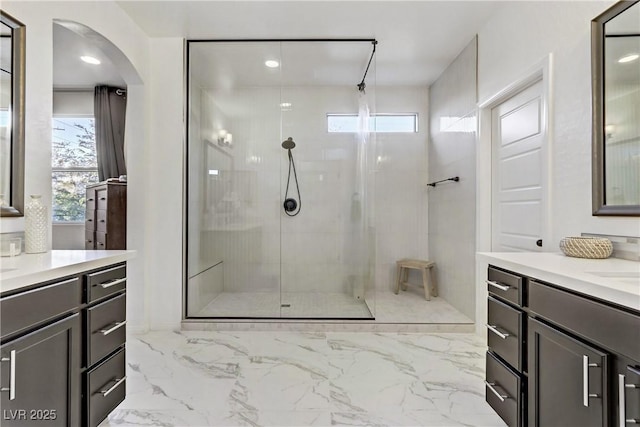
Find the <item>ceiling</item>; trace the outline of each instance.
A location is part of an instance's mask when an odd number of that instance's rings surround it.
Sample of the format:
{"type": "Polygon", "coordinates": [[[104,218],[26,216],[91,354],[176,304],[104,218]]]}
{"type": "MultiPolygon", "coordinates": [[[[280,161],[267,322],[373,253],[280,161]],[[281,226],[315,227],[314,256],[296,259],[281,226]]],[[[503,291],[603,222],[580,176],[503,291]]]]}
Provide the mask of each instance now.
{"type": "Polygon", "coordinates": [[[119,72],[106,55],[89,40],[62,26],[54,23],[53,28],[53,85],[55,89],[75,90],[92,89],[98,85],[107,85],[119,87],[127,87],[119,72]],[[83,62],[79,57],[83,55],[93,56],[102,62],[98,65],[94,65],[83,62]]]}
{"type": "MultiPolygon", "coordinates": [[[[379,42],[374,63],[377,85],[429,85],[436,80],[498,8],[505,7],[510,2],[498,1],[207,1],[127,1],[116,1],[124,11],[151,37],[184,37],[188,39],[263,39],[376,38],[379,42]]],[[[92,87],[98,82],[114,84],[120,76],[107,64],[98,70],[76,60],[77,54],[91,48],[82,39],[74,40],[73,33],[54,24],[54,85],[61,87],[92,87]]],[[[306,70],[314,70],[314,83],[319,84],[321,75],[328,76],[328,83],[340,76],[351,84],[357,84],[362,77],[370,51],[370,45],[364,48],[355,48],[353,56],[327,63],[327,56],[332,52],[302,52],[301,61],[289,61],[288,72],[294,73],[293,64],[300,63],[299,75],[306,70]]]]}

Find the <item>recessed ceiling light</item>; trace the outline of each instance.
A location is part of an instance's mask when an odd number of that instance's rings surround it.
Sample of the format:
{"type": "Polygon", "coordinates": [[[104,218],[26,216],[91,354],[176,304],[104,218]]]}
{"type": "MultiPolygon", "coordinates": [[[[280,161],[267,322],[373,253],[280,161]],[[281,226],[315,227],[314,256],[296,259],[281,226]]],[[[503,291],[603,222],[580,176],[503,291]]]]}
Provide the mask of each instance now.
{"type": "Polygon", "coordinates": [[[280,105],[282,108],[288,108],[292,106],[292,104],[288,102],[284,102],[280,103],[280,105]]]}
{"type": "Polygon", "coordinates": [[[81,56],[80,59],[85,62],[91,64],[96,65],[98,65],[102,62],[101,61],[94,57],[90,56],[81,56]]]}
{"type": "Polygon", "coordinates": [[[269,67],[270,68],[275,68],[279,67],[279,62],[275,60],[268,60],[266,61],[265,62],[265,66],[269,67]]]}
{"type": "Polygon", "coordinates": [[[617,61],[620,63],[626,63],[631,62],[638,59],[640,56],[639,54],[629,54],[622,57],[617,61]]]}

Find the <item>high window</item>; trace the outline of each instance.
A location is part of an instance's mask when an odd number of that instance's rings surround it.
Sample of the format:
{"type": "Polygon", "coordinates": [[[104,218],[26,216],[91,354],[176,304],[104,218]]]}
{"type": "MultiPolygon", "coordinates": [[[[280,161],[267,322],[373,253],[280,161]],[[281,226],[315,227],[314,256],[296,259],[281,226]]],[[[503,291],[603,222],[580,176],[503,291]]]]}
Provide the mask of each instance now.
{"type": "MultiPolygon", "coordinates": [[[[378,114],[369,116],[369,131],[379,133],[391,133],[395,132],[404,133],[414,133],[418,131],[417,126],[417,114],[413,113],[409,114],[378,114]]],[[[354,133],[358,131],[358,122],[359,118],[357,114],[327,114],[328,133],[354,133]]]]}

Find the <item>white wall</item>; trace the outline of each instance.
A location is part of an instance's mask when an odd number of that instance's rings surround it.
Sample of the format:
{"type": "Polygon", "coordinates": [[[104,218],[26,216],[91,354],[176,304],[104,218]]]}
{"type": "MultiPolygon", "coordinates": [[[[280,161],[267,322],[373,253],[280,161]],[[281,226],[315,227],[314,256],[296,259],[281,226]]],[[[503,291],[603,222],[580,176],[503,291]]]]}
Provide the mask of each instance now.
{"type": "Polygon", "coordinates": [[[436,275],[440,296],[470,318],[474,317],[475,262],[476,218],[476,146],[477,136],[475,123],[477,115],[476,78],[477,42],[475,37],[430,88],[430,118],[429,181],[437,181],[456,176],[460,177],[460,182],[446,182],[429,189],[429,246],[430,260],[436,262],[436,275]]]}
{"type": "MultiPolygon", "coordinates": [[[[128,163],[130,167],[128,193],[129,204],[128,221],[129,228],[128,247],[137,251],[137,257],[129,261],[128,322],[129,330],[144,330],[148,326],[145,295],[145,270],[147,266],[145,246],[155,242],[146,242],[144,225],[147,171],[145,155],[146,138],[145,131],[149,123],[149,117],[146,112],[148,96],[141,83],[147,79],[148,63],[148,38],[142,31],[115,2],[42,2],[3,0],[2,9],[24,23],[27,30],[26,65],[26,128],[25,195],[42,194],[44,203],[51,207],[51,131],[53,78],[52,54],[53,50],[53,19],[60,19],[78,22],[89,27],[111,41],[127,57],[135,71],[128,69],[128,101],[126,138],[128,163]]],[[[0,223],[3,232],[24,229],[24,218],[1,218],[0,223]]]]}
{"type": "MultiPolygon", "coordinates": [[[[591,80],[590,57],[590,21],[610,6],[613,1],[559,2],[513,2],[500,11],[479,31],[478,76],[479,102],[483,103],[514,82],[524,78],[551,54],[552,60],[550,75],[552,82],[550,127],[551,173],[550,180],[551,202],[551,241],[544,246],[550,250],[557,250],[559,241],[564,236],[579,235],[584,232],[618,235],[640,235],[640,218],[595,217],[591,215],[591,80]]],[[[479,266],[477,270],[476,325],[484,324],[486,315],[486,286],[482,282],[486,273],[486,266],[479,266]]],[[[491,250],[486,236],[477,240],[481,251],[491,250]]],[[[478,178],[480,187],[489,183],[490,175],[482,173],[478,178]]],[[[480,210],[487,200],[478,200],[480,210]]]]}
{"type": "Polygon", "coordinates": [[[147,84],[147,93],[150,107],[149,144],[145,159],[148,164],[149,180],[145,189],[147,194],[147,205],[144,212],[144,226],[147,231],[148,252],[146,258],[148,263],[149,315],[150,329],[179,329],[182,314],[182,272],[183,236],[183,205],[184,93],[183,40],[178,38],[156,38],[150,40],[150,69],[154,70],[147,84]]]}
{"type": "Polygon", "coordinates": [[[548,247],[555,250],[561,238],[586,232],[621,235],[640,235],[640,218],[595,217],[591,215],[591,99],[590,40],[590,21],[610,6],[612,1],[560,2],[514,2],[497,13],[479,32],[478,89],[480,103],[487,100],[499,91],[522,77],[533,67],[551,53],[553,57],[551,76],[552,80],[551,153],[551,181],[552,241],[548,247]]]}
{"type": "MultiPolygon", "coordinates": [[[[428,207],[427,170],[428,166],[427,147],[429,123],[428,110],[428,89],[424,87],[395,87],[377,86],[376,91],[376,113],[418,113],[418,133],[378,133],[376,140],[377,148],[375,182],[376,270],[376,290],[381,291],[389,291],[394,288],[396,277],[396,261],[403,258],[429,259],[428,230],[428,207]]],[[[410,277],[411,283],[420,283],[420,276],[410,277]]]]}

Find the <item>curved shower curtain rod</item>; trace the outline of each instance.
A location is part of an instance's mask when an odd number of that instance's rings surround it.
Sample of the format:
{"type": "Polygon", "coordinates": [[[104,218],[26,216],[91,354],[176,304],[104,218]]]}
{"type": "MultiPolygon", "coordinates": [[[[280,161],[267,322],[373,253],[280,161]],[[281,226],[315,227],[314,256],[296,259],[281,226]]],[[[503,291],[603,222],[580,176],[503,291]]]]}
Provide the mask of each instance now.
{"type": "Polygon", "coordinates": [[[361,82],[357,85],[358,89],[360,92],[364,92],[366,87],[365,80],[371,63],[376,51],[377,40],[374,40],[371,42],[373,46],[372,53],[365,71],[361,82]]]}

